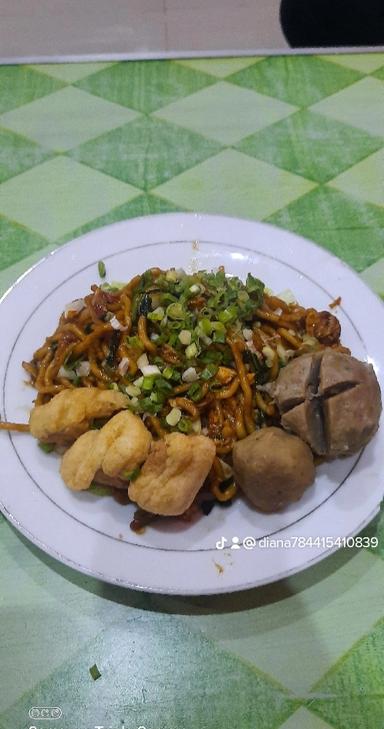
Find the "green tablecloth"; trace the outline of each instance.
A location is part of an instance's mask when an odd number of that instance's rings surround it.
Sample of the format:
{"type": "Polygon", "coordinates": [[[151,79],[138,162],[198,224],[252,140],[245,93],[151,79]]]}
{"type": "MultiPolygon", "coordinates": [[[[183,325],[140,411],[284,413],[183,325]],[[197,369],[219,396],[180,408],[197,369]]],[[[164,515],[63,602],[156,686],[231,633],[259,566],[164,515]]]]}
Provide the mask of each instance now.
{"type": "MultiPolygon", "coordinates": [[[[92,228],[139,215],[180,210],[222,213],[267,221],[302,234],[334,252],[353,267],[379,294],[384,295],[384,54],[348,55],[1,67],[0,72],[0,284],[2,291],[44,253],[92,228]]],[[[0,516],[0,728],[90,729],[95,726],[156,729],[384,729],[384,517],[370,528],[380,541],[378,550],[343,550],[302,574],[270,586],[235,595],[190,599],[141,594],[109,586],[71,571],[28,544],[0,516]],[[61,706],[63,717],[50,722],[27,717],[33,706],[61,706]],[[102,676],[95,682],[88,668],[96,663],[102,676]]]]}

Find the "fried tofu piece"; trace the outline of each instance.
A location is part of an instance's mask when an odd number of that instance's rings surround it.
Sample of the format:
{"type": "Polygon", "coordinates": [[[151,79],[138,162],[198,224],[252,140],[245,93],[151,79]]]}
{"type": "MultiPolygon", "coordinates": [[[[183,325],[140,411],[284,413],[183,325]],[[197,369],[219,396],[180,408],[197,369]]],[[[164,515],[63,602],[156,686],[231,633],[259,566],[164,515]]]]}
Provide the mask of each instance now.
{"type": "Polygon", "coordinates": [[[77,491],[85,490],[89,488],[94,478],[95,474],[100,467],[100,453],[98,447],[99,432],[96,430],[90,430],[79,437],[63,456],[60,470],[63,480],[70,489],[77,491]]]}
{"type": "Polygon", "coordinates": [[[127,410],[117,414],[104,426],[99,430],[91,430],[81,435],[63,456],[61,466],[61,475],[67,486],[73,490],[84,490],[89,488],[96,475],[104,474],[114,480],[141,465],[147,457],[151,445],[152,437],[139,417],[127,410]]]}
{"type": "Polygon", "coordinates": [[[211,468],[216,452],[214,443],[207,437],[202,435],[191,435],[187,436],[180,433],[172,433],[159,440],[152,443],[151,450],[138,478],[129,484],[128,493],[131,500],[135,502],[143,509],[152,513],[167,516],[175,516],[183,514],[190,506],[201,487],[211,468]]]}
{"type": "Polygon", "coordinates": [[[131,412],[127,410],[119,413],[112,418],[99,432],[99,448],[104,451],[104,454],[101,466],[103,471],[107,476],[116,477],[124,471],[131,471],[144,462],[148,455],[152,440],[151,434],[145,426],[142,420],[131,412]]]}
{"type": "Polygon", "coordinates": [[[69,444],[89,429],[92,420],[98,418],[109,417],[118,411],[127,407],[127,397],[121,393],[113,390],[102,390],[98,388],[81,387],[76,389],[65,389],[59,393],[46,404],[35,406],[31,412],[29,421],[31,435],[43,442],[52,442],[62,444],[69,444]]]}

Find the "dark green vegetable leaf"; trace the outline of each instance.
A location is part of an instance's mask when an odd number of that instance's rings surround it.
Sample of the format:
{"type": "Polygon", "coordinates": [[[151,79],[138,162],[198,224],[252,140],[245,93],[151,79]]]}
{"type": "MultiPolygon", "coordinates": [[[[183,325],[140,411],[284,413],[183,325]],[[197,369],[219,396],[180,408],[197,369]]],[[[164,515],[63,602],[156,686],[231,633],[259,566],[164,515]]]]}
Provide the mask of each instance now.
{"type": "Polygon", "coordinates": [[[253,301],[256,306],[260,306],[262,302],[263,298],[264,290],[265,286],[263,282],[257,278],[253,277],[251,273],[248,273],[246,281],[246,289],[253,301]]]}

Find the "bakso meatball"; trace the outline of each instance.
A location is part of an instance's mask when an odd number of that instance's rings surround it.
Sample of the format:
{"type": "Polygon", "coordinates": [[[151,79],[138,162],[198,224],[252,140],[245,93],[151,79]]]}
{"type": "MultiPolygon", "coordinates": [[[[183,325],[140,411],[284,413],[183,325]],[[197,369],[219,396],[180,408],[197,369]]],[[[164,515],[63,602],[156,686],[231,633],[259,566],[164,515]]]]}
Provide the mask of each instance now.
{"type": "Polygon", "coordinates": [[[275,427],[267,427],[254,432],[244,439],[237,442],[233,449],[233,461],[235,481],[255,507],[261,511],[268,512],[275,512],[281,510],[290,503],[299,500],[306,489],[314,482],[315,470],[313,458],[310,448],[298,437],[288,434],[282,429],[275,427]]]}
{"type": "Polygon", "coordinates": [[[360,361],[349,355],[328,348],[320,352],[304,355],[292,361],[281,370],[275,385],[274,396],[281,414],[281,423],[284,428],[300,437],[307,442],[315,453],[331,458],[356,452],[368,443],[378,429],[380,414],[382,409],[380,388],[372,365],[360,361]]]}

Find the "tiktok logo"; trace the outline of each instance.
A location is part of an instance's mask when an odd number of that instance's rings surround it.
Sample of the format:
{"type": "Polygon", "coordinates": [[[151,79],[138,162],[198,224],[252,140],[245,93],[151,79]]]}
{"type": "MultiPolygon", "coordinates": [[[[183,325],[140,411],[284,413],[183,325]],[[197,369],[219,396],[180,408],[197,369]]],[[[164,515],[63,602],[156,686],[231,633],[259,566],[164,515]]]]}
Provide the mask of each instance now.
{"type": "MultiPolygon", "coordinates": [[[[228,539],[223,536],[218,540],[216,542],[216,549],[221,550],[223,550],[228,542],[228,539]]],[[[231,539],[232,545],[231,543],[230,549],[241,549],[240,538],[236,536],[235,536],[231,539]]]]}

